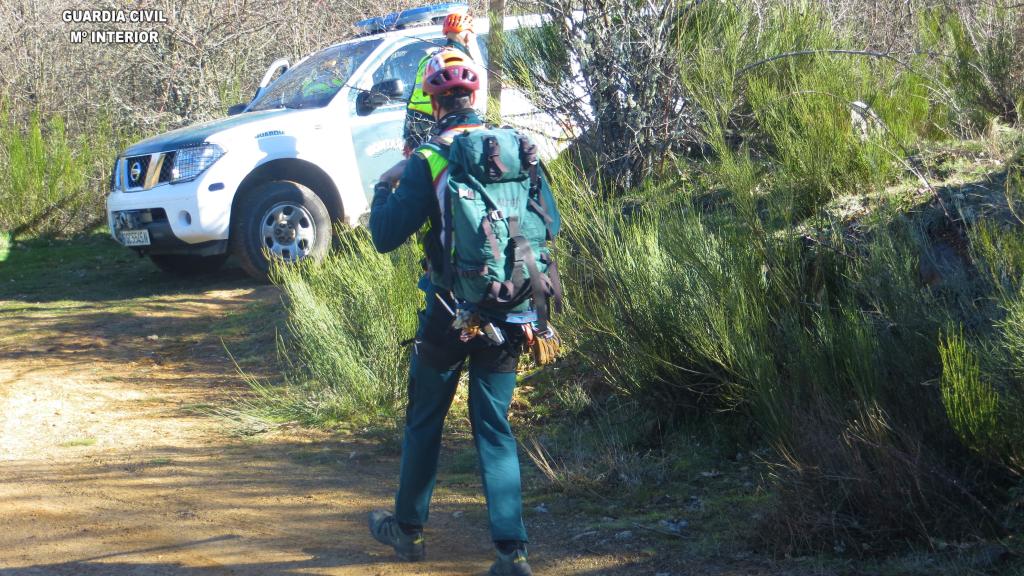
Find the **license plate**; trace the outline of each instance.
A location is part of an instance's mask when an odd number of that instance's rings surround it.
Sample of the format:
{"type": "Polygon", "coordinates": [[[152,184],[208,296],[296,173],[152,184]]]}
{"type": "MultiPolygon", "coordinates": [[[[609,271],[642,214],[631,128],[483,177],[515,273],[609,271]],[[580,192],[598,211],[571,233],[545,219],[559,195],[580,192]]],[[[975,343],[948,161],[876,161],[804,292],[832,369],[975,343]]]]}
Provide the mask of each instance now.
{"type": "Polygon", "coordinates": [[[121,232],[121,238],[124,246],[146,246],[150,245],[150,238],[148,230],[126,230],[121,232]]]}

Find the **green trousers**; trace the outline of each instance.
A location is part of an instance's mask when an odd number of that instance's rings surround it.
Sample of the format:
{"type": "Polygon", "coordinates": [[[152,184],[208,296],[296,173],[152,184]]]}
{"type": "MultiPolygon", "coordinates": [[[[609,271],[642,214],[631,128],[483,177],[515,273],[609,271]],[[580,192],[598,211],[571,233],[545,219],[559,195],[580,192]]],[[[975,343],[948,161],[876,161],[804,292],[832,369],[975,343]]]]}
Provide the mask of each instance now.
{"type": "Polygon", "coordinates": [[[520,472],[516,441],[507,417],[516,382],[515,366],[522,341],[516,326],[507,326],[508,342],[500,347],[485,345],[479,337],[467,344],[459,342],[457,335],[446,330],[447,319],[434,301],[432,290],[427,290],[427,308],[420,316],[420,328],[411,364],[399,486],[396,496],[396,518],[403,524],[424,526],[428,519],[430,502],[435,484],[444,421],[452,402],[464,364],[469,359],[469,412],[488,510],[492,540],[515,540],[526,542],[527,536],[523,522],[520,472]]]}

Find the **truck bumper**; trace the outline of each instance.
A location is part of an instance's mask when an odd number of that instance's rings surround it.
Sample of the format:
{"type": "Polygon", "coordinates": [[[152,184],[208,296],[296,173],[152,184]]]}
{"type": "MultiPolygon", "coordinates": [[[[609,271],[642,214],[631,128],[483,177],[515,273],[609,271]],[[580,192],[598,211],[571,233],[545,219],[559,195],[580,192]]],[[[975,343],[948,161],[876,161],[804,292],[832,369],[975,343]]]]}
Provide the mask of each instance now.
{"type": "Polygon", "coordinates": [[[210,256],[225,253],[228,249],[228,239],[221,239],[189,243],[175,235],[163,209],[125,210],[113,211],[108,214],[112,236],[121,244],[125,244],[124,231],[146,231],[149,242],[147,245],[134,245],[126,246],[144,254],[188,254],[210,256]]]}
{"type": "Polygon", "coordinates": [[[107,198],[107,213],[109,229],[113,238],[121,244],[126,244],[124,232],[148,230],[149,244],[128,246],[144,254],[186,254],[209,255],[221,254],[228,250],[231,198],[223,188],[213,191],[208,190],[210,179],[201,177],[192,182],[162,185],[151,189],[133,192],[113,191],[107,198]]]}

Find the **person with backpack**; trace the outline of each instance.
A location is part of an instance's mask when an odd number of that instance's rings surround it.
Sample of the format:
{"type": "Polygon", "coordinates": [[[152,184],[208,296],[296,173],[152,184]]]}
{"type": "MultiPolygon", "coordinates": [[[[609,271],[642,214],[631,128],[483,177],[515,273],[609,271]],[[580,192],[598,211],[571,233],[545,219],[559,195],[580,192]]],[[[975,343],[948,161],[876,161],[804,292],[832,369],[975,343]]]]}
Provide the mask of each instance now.
{"type": "MultiPolygon", "coordinates": [[[[423,83],[425,67],[434,54],[427,54],[419,61],[414,87],[407,102],[405,119],[403,127],[404,153],[407,158],[419,146],[429,140],[436,121],[432,114],[429,95],[423,90],[423,83]]],[[[468,47],[473,40],[473,18],[466,12],[452,12],[447,15],[442,25],[442,31],[446,39],[444,48],[453,48],[461,51],[468,59],[469,55],[468,47]]]]}
{"type": "Polygon", "coordinates": [[[550,301],[560,302],[559,277],[548,247],[560,228],[560,217],[536,156],[536,147],[514,129],[488,129],[473,109],[482,71],[459,50],[442,50],[425,67],[424,91],[429,95],[433,117],[438,120],[437,135],[383,175],[376,186],[368,225],[376,248],[381,253],[396,249],[418,231],[427,269],[418,286],[425,292],[426,308],[421,311],[411,361],[400,473],[394,513],[380,510],[369,513],[369,527],[374,539],[393,547],[400,558],[413,561],[425,558],[424,530],[436,477],[442,429],[465,363],[469,361],[469,412],[487,504],[491,536],[498,552],[489,575],[529,576],[517,445],[507,417],[515,386],[518,360],[526,343],[538,361],[549,361],[558,338],[549,323],[550,301]]]}

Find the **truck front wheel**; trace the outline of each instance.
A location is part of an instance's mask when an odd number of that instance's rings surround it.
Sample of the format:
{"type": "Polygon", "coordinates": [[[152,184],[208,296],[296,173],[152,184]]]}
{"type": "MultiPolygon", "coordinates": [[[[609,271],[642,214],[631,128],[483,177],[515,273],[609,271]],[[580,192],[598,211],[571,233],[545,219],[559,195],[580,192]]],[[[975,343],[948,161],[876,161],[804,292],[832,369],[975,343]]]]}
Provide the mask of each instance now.
{"type": "Polygon", "coordinates": [[[307,258],[321,259],[327,252],[331,241],[331,227],[329,214],[323,202],[308,188],[293,181],[271,181],[254,188],[238,200],[233,216],[231,234],[234,252],[243,268],[253,277],[266,280],[272,260],[292,262],[307,258]]]}

